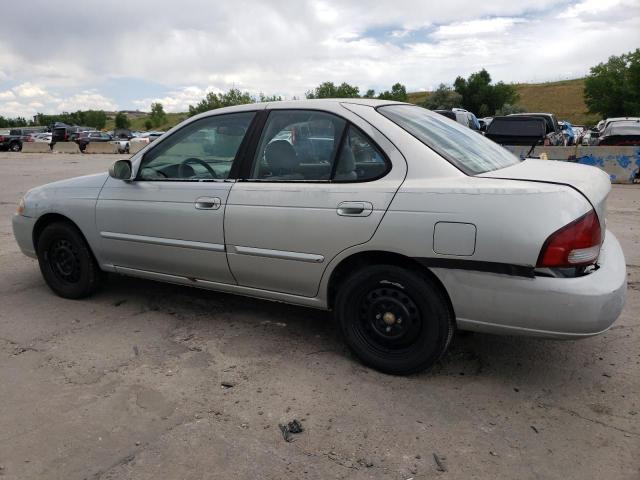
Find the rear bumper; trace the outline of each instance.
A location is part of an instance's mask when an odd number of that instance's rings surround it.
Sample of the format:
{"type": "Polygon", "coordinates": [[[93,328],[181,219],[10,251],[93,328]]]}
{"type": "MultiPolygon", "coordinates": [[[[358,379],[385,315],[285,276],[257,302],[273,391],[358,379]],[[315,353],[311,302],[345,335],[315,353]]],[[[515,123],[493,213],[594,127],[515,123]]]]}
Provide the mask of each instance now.
{"type": "Polygon", "coordinates": [[[558,278],[536,277],[532,279],[487,273],[434,269],[450,295],[459,329],[491,333],[573,339],[583,338],[604,332],[616,321],[624,306],[626,291],[626,265],[621,247],[617,239],[611,232],[607,231],[598,262],[599,269],[588,275],[576,278],[558,278]]]}
{"type": "Polygon", "coordinates": [[[26,255],[33,258],[38,258],[34,247],[32,234],[34,225],[36,219],[17,214],[14,214],[12,222],[14,236],[18,244],[21,251],[26,255]]]}

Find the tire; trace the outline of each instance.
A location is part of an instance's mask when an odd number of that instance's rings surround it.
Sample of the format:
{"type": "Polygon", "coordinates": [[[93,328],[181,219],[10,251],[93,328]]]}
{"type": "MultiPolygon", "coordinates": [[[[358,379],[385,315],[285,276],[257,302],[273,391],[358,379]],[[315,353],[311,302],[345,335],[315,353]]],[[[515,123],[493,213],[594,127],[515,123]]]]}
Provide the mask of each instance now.
{"type": "Polygon", "coordinates": [[[10,145],[9,150],[13,152],[17,152],[21,151],[21,145],[17,142],[15,142],[10,145]]]}
{"type": "Polygon", "coordinates": [[[363,363],[382,372],[397,375],[407,375],[427,369],[440,359],[448,347],[455,329],[454,320],[446,298],[440,287],[431,279],[413,271],[391,265],[375,265],[362,268],[344,281],[338,291],[335,304],[335,315],[347,344],[363,363]]]}
{"type": "Polygon", "coordinates": [[[36,248],[40,269],[47,284],[52,291],[63,298],[76,299],[87,297],[93,293],[99,288],[104,274],[100,269],[88,245],[79,230],[70,223],[62,222],[56,222],[45,227],[40,236],[36,248]]]}

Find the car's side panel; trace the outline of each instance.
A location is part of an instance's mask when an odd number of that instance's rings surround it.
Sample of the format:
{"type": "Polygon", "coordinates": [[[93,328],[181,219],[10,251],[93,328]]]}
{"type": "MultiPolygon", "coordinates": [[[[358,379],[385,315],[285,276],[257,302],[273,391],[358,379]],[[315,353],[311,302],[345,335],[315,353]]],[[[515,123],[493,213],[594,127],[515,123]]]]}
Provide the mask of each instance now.
{"type": "Polygon", "coordinates": [[[37,220],[47,214],[56,214],[64,216],[73,222],[82,232],[100,264],[104,263],[99,246],[99,237],[96,233],[95,224],[95,208],[96,200],[101,189],[108,177],[107,173],[100,173],[61,181],[50,184],[45,187],[39,187],[32,190],[25,196],[25,204],[28,205],[25,215],[37,220]]]}
{"type": "Polygon", "coordinates": [[[138,181],[130,182],[109,178],[101,192],[96,208],[96,225],[100,239],[100,248],[105,261],[112,265],[226,283],[235,283],[227,264],[224,243],[224,211],[231,184],[227,182],[138,181]],[[218,199],[218,209],[198,209],[195,202],[202,197],[218,199]]]}
{"type": "Polygon", "coordinates": [[[406,162],[401,154],[387,138],[362,119],[337,104],[322,110],[342,116],[358,127],[385,151],[393,167],[382,179],[366,182],[341,183],[319,182],[237,182],[231,191],[225,217],[225,228],[229,265],[239,285],[310,297],[317,295],[320,280],[328,262],[345,248],[367,242],[374,234],[389,204],[406,175],[406,162]],[[345,216],[338,213],[343,202],[359,202],[368,206],[366,214],[359,216],[345,216]]]}

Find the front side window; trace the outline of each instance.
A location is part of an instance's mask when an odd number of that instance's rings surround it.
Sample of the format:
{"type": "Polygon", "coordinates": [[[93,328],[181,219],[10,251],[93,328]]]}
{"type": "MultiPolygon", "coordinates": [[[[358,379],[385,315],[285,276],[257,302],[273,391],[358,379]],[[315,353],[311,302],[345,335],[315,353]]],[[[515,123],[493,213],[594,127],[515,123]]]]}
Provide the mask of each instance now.
{"type": "Polygon", "coordinates": [[[138,179],[143,180],[204,181],[219,179],[227,179],[241,144],[254,117],[256,112],[242,112],[203,118],[190,124],[174,133],[163,141],[159,145],[144,156],[139,170],[138,179]]]}
{"type": "Polygon", "coordinates": [[[468,175],[474,175],[503,168],[519,163],[520,159],[499,145],[470,129],[459,124],[452,122],[437,114],[420,107],[407,105],[390,105],[377,108],[378,112],[405,130],[468,175]]]}

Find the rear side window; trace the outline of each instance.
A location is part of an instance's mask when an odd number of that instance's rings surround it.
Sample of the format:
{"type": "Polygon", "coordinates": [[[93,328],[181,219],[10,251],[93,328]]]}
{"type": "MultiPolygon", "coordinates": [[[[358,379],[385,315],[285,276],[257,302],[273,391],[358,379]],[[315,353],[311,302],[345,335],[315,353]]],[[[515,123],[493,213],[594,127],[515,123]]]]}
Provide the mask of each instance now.
{"type": "Polygon", "coordinates": [[[340,150],[333,180],[338,181],[369,181],[383,176],[388,170],[389,164],[384,155],[366,135],[353,125],[349,125],[340,150]]]}
{"type": "Polygon", "coordinates": [[[519,158],[500,146],[475,131],[454,122],[448,120],[442,116],[420,107],[408,105],[391,105],[377,108],[378,112],[392,121],[468,175],[474,175],[503,168],[520,162],[519,158]]]}
{"type": "Polygon", "coordinates": [[[290,181],[321,181],[352,182],[372,180],[381,176],[388,171],[389,164],[386,158],[370,139],[357,128],[338,116],[324,112],[300,110],[276,110],[269,113],[256,153],[250,178],[254,180],[275,182],[290,181]]]}

